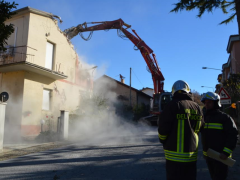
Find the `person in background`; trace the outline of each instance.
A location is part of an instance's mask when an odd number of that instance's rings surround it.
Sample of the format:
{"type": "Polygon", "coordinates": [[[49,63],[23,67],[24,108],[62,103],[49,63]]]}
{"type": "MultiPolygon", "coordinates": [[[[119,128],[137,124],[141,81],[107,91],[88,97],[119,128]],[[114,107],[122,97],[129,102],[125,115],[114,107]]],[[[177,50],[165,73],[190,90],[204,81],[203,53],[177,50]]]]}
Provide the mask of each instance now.
{"type": "Polygon", "coordinates": [[[203,95],[201,100],[204,104],[206,109],[206,113],[204,115],[205,124],[204,129],[202,132],[202,136],[203,152],[212,180],[226,180],[228,173],[228,166],[219,161],[213,159],[207,156],[207,150],[210,148],[220,153],[220,158],[224,160],[231,156],[232,152],[236,146],[238,138],[238,131],[236,126],[232,118],[228,115],[220,110],[221,105],[220,100],[220,96],[217,94],[212,92],[208,92],[203,95]]]}

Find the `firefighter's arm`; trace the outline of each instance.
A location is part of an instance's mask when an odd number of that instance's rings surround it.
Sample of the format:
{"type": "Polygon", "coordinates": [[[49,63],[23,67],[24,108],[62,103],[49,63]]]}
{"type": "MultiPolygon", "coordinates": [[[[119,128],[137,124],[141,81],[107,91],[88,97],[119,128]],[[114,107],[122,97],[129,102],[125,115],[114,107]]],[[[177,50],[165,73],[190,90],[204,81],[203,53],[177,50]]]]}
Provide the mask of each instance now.
{"type": "Polygon", "coordinates": [[[172,125],[175,117],[174,116],[173,110],[174,108],[172,107],[172,103],[169,103],[169,105],[168,103],[164,109],[164,110],[161,114],[160,119],[159,117],[158,128],[158,135],[160,142],[164,144],[167,140],[169,134],[172,128],[172,125]]]}
{"type": "Polygon", "coordinates": [[[229,116],[227,116],[226,115],[225,120],[223,123],[223,130],[226,137],[226,142],[224,147],[223,150],[222,154],[223,154],[229,157],[232,153],[232,152],[236,146],[239,134],[238,136],[238,130],[233,119],[229,116]]]}

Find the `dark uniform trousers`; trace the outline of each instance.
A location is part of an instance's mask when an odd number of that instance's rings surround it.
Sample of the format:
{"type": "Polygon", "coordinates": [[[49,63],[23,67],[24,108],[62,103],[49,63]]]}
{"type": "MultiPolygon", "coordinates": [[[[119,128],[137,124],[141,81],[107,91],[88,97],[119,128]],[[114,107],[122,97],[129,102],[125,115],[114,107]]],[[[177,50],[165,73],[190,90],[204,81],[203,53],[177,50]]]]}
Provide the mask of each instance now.
{"type": "Polygon", "coordinates": [[[207,162],[208,167],[212,180],[225,180],[227,179],[228,171],[228,166],[220,162],[213,159],[207,157],[206,160],[206,164],[207,162]]]}
{"type": "Polygon", "coordinates": [[[167,180],[196,180],[196,161],[192,162],[187,162],[185,163],[172,161],[166,160],[166,170],[167,180]]]}

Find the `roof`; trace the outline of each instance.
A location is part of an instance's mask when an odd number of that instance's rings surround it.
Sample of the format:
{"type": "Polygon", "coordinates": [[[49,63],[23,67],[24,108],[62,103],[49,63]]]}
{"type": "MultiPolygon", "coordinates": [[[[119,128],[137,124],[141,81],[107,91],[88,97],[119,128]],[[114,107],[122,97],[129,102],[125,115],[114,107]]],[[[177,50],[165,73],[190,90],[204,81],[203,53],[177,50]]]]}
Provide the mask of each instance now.
{"type": "Polygon", "coordinates": [[[18,10],[12,11],[16,13],[17,14],[13,15],[13,17],[21,15],[28,13],[31,13],[43,16],[48,17],[52,19],[54,18],[52,17],[56,17],[56,16],[50,13],[36,9],[32,8],[28,6],[20,9],[16,9],[18,10]]]}
{"type": "Polygon", "coordinates": [[[146,90],[153,90],[153,88],[145,87],[147,88],[142,88],[141,91],[146,90]]]}
{"type": "Polygon", "coordinates": [[[230,53],[233,43],[233,42],[238,41],[240,41],[240,36],[238,35],[231,35],[229,38],[228,44],[227,47],[227,52],[230,53]]]}
{"type": "MultiPolygon", "coordinates": [[[[130,88],[130,86],[126,85],[126,84],[119,81],[108,76],[104,74],[104,75],[99,78],[96,80],[95,81],[95,82],[102,78],[107,78],[113,81],[114,81],[119,84],[128,88],[130,88]]],[[[152,97],[139,90],[135,88],[131,87],[131,89],[142,95],[146,96],[150,98],[152,98],[152,97]]]]}

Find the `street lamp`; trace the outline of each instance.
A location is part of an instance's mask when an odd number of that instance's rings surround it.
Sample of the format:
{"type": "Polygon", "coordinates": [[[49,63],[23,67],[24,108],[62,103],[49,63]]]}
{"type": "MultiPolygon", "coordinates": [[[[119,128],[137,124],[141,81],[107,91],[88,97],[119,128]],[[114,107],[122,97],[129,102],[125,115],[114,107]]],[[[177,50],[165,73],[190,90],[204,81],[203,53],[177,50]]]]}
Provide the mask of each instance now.
{"type": "Polygon", "coordinates": [[[202,69],[209,69],[218,70],[222,71],[222,69],[218,69],[206,67],[202,67],[202,69]]]}
{"type": "Polygon", "coordinates": [[[212,87],[205,86],[201,86],[203,89],[203,87],[208,88],[212,88],[214,93],[214,88],[212,87]]]}

